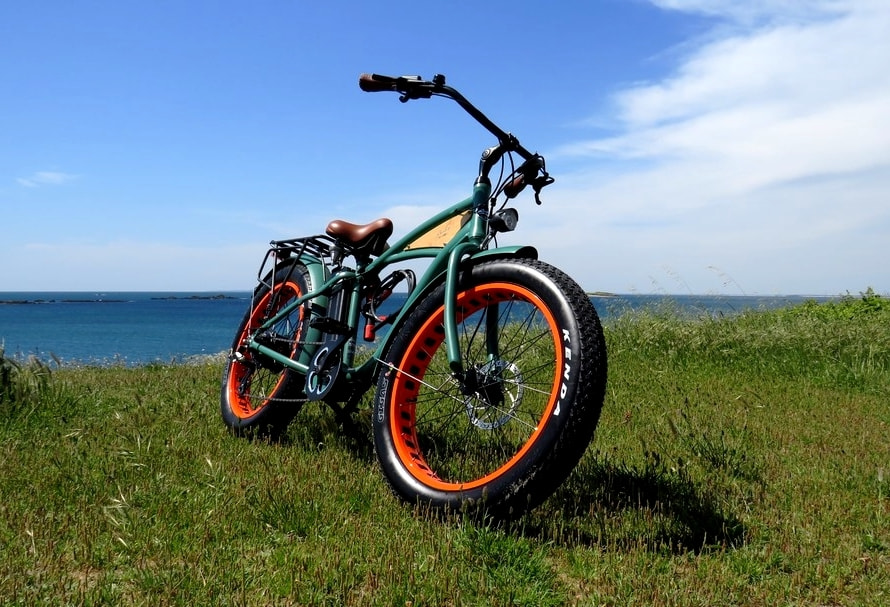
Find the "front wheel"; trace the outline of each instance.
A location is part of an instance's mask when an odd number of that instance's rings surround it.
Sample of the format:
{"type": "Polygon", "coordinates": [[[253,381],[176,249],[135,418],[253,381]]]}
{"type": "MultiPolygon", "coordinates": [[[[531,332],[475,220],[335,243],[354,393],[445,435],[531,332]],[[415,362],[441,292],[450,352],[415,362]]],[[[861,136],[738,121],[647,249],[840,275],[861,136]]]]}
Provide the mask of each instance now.
{"type": "Polygon", "coordinates": [[[304,376],[246,347],[251,338],[292,359],[300,358],[309,328],[309,310],[306,304],[297,307],[273,325],[261,332],[257,330],[263,323],[298,298],[310,291],[310,278],[305,266],[291,259],[281,264],[265,278],[255,291],[250,306],[237,331],[223,375],[221,389],[221,413],[224,423],[237,434],[257,433],[274,436],[281,433],[299,410],[306,398],[303,392],[304,376]]]}
{"type": "Polygon", "coordinates": [[[592,438],[603,403],[606,380],[606,354],[603,333],[595,309],[582,289],[562,271],[537,260],[515,259],[483,262],[460,273],[455,306],[464,372],[452,374],[446,355],[444,323],[444,285],[429,293],[409,315],[383,360],[374,407],[374,445],[385,477],[396,494],[408,501],[426,504],[437,510],[471,510],[498,518],[511,518],[541,503],[562,483],[577,463],[592,438]]]}

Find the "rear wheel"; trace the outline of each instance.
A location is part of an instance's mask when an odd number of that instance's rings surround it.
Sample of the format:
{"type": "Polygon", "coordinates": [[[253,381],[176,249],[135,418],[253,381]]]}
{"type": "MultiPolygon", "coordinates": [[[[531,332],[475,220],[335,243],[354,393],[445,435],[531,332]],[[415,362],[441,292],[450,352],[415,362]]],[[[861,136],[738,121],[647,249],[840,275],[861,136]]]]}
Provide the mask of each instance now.
{"type": "Polygon", "coordinates": [[[479,264],[460,274],[456,306],[463,374],[454,377],[447,361],[444,325],[444,284],[428,295],[408,317],[386,355],[375,401],[374,420],[375,445],[384,475],[397,495],[408,501],[424,503],[441,510],[476,510],[498,518],[515,516],[545,500],[573,469],[592,437],[603,402],[606,377],[606,354],[602,330],[592,303],[578,285],[558,269],[535,260],[497,260],[479,264]]]}
{"type": "Polygon", "coordinates": [[[305,400],[304,389],[305,376],[282,365],[273,359],[248,349],[246,345],[252,337],[262,344],[285,356],[296,359],[301,354],[308,329],[309,313],[307,304],[297,307],[271,327],[256,335],[257,329],[269,318],[310,290],[310,279],[305,266],[291,259],[279,265],[255,291],[251,304],[239,327],[223,374],[221,390],[221,414],[226,425],[239,434],[257,433],[275,435],[284,431],[305,400]]]}

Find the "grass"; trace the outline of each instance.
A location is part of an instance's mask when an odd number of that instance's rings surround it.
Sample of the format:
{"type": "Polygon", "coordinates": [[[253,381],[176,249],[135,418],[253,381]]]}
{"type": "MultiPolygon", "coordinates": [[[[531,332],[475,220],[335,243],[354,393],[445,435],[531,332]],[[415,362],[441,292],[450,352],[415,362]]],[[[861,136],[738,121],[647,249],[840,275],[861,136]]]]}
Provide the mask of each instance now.
{"type": "Polygon", "coordinates": [[[217,415],[219,365],[57,368],[39,361],[15,362],[0,356],[0,602],[5,605],[304,605],[510,605],[885,605],[890,596],[890,302],[869,292],[836,303],[745,314],[732,318],[688,320],[657,311],[622,317],[607,326],[611,370],[607,400],[595,441],[573,475],[548,502],[511,528],[493,528],[460,520],[439,521],[394,500],[381,480],[366,436],[345,437],[328,411],[312,404],[299,414],[282,444],[244,441],[226,434],[217,415]]]}

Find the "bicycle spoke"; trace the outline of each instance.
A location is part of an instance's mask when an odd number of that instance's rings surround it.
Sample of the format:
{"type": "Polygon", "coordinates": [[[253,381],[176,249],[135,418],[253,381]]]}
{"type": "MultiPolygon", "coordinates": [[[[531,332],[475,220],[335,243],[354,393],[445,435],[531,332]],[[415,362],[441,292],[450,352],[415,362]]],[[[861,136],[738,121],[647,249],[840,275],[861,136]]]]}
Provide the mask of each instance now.
{"type": "Polygon", "coordinates": [[[543,412],[550,401],[554,378],[555,330],[550,326],[536,304],[506,289],[468,298],[458,309],[458,335],[466,377],[460,382],[451,374],[442,337],[433,338],[438,345],[431,349],[432,358],[418,365],[422,368],[420,378],[401,369],[397,372],[417,383],[416,391],[406,401],[411,403],[412,428],[416,428],[417,440],[426,462],[442,479],[453,481],[486,475],[513,457],[539,428],[543,412]]]}

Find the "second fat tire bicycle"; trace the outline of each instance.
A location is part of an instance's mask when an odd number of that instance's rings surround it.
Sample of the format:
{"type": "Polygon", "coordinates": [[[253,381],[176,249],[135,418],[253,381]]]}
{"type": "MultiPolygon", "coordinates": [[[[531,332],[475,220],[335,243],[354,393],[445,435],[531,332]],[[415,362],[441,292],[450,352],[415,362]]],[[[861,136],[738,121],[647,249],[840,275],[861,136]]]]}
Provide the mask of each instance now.
{"type": "Polygon", "coordinates": [[[225,424],[238,434],[281,434],[306,401],[323,401],[345,416],[353,412],[371,387],[377,385],[371,408],[374,448],[384,476],[397,497],[441,511],[472,511],[498,518],[512,518],[540,504],[567,478],[593,437],[603,403],[606,381],[606,346],[598,316],[587,294],[565,272],[539,260],[533,246],[496,247],[496,234],[515,230],[519,213],[505,204],[530,185],[539,205],[541,189],[553,182],[542,156],[531,152],[490,120],[439,75],[431,80],[363,74],[358,84],[367,92],[396,91],[402,102],[438,96],[452,99],[497,138],[497,144],[483,152],[472,196],[436,214],[391,245],[393,222],[385,218],[363,225],[333,220],[321,235],[272,242],[261,266],[251,303],[235,335],[222,378],[221,411],[225,424]],[[407,291],[399,308],[384,317],[380,307],[397,290],[407,291]],[[421,259],[429,261],[421,277],[398,265],[421,259]],[[378,343],[370,355],[356,355],[360,339],[378,343]],[[493,186],[490,173],[500,165],[500,177],[493,186]]]}

